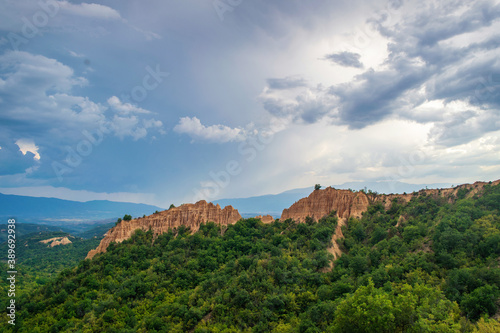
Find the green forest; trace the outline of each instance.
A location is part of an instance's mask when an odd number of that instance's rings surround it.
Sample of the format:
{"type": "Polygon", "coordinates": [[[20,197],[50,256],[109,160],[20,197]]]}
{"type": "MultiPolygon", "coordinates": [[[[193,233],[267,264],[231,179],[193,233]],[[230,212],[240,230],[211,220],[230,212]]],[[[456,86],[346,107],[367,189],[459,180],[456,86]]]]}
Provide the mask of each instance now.
{"type": "MultiPolygon", "coordinates": [[[[344,238],[338,241],[344,254],[331,265],[332,256],[328,251],[338,222],[335,211],[318,221],[309,219],[304,224],[288,220],[264,224],[258,219],[243,219],[234,225],[223,227],[210,222],[202,225],[195,234],[183,227],[155,237],[152,232],[137,231],[130,239],[118,244],[111,244],[107,252],[96,256],[93,260],[82,260],[21,294],[16,301],[16,326],[12,327],[2,320],[0,331],[28,332],[266,332],[499,332],[500,262],[500,186],[486,186],[480,195],[471,196],[467,189],[460,190],[456,197],[432,196],[417,191],[409,203],[394,199],[386,210],[382,203],[373,203],[360,219],[351,218],[343,229],[344,238]]],[[[1,298],[1,306],[5,308],[7,300],[1,298]]]]}
{"type": "MultiPolygon", "coordinates": [[[[16,263],[16,270],[18,271],[16,286],[18,296],[24,293],[31,293],[32,290],[47,283],[51,278],[55,278],[63,269],[76,266],[81,260],[85,258],[89,250],[97,247],[102,237],[98,238],[86,239],[73,236],[65,232],[59,231],[42,231],[42,232],[23,234],[19,238],[16,232],[17,241],[16,254],[17,258],[16,263]],[[47,244],[44,244],[39,241],[50,239],[56,237],[67,237],[73,243],[51,247],[47,244]]],[[[0,277],[2,281],[6,281],[8,274],[7,262],[0,262],[0,277]]],[[[8,284],[2,283],[0,286],[0,299],[7,296],[8,284]]],[[[1,247],[6,254],[7,250],[6,243],[2,243],[1,247]]]]}

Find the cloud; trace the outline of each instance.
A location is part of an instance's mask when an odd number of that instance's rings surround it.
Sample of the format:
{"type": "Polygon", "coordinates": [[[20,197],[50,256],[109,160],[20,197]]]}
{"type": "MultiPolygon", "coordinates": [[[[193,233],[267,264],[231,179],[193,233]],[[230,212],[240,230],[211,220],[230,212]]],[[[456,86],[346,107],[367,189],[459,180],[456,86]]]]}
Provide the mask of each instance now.
{"type": "Polygon", "coordinates": [[[307,86],[307,83],[305,79],[301,77],[287,77],[285,78],[271,78],[267,79],[267,84],[270,89],[274,89],[278,90],[285,89],[290,89],[307,86]]]}
{"type": "Polygon", "coordinates": [[[182,117],[174,128],[174,131],[180,134],[187,134],[194,140],[213,143],[222,143],[245,140],[245,131],[240,128],[233,128],[223,125],[216,125],[206,126],[200,123],[202,122],[196,117],[182,117]]]}
{"type": "Polygon", "coordinates": [[[324,59],[329,60],[334,63],[347,67],[362,68],[364,67],[362,63],[360,62],[361,54],[345,51],[342,52],[338,53],[334,53],[326,55],[324,59]]]}
{"type": "MultiPolygon", "coordinates": [[[[118,137],[122,139],[130,135],[134,140],[138,140],[147,136],[148,132],[148,129],[153,128],[160,129],[164,125],[161,121],[153,119],[144,120],[139,118],[135,116],[122,117],[122,116],[115,115],[112,120],[109,126],[115,132],[118,137]]],[[[160,133],[163,134],[164,132],[160,130],[160,133]]]]}
{"type": "Polygon", "coordinates": [[[480,138],[485,135],[485,133],[497,131],[500,127],[500,114],[495,110],[472,110],[457,111],[449,112],[445,112],[445,116],[443,120],[434,124],[429,133],[429,138],[438,145],[449,146],[456,146],[461,144],[465,144],[473,140],[480,138]]]}
{"type": "Polygon", "coordinates": [[[70,50],[68,50],[68,53],[72,56],[78,58],[84,58],[85,56],[84,54],[80,54],[70,50]]]}
{"type": "Polygon", "coordinates": [[[28,35],[32,33],[38,36],[48,32],[61,32],[74,33],[75,31],[84,32],[93,36],[103,36],[113,32],[115,26],[123,30],[123,26],[127,27],[129,31],[137,32],[147,40],[160,39],[160,35],[156,33],[142,29],[130,23],[122,16],[118,10],[105,5],[94,3],[74,3],[65,0],[61,1],[50,0],[38,1],[33,1],[22,0],[14,2],[7,1],[0,2],[0,30],[9,32],[8,39],[0,38],[0,45],[10,42],[15,50],[26,42],[23,38],[32,39],[34,35],[27,37],[26,30],[27,23],[34,27],[28,35]],[[39,21],[35,22],[35,18],[39,21]]]}
{"type": "Polygon", "coordinates": [[[123,103],[115,96],[110,97],[105,105],[74,93],[74,89],[87,84],[87,80],[74,74],[73,69],[54,59],[19,51],[10,51],[0,56],[0,102],[2,110],[0,114],[0,144],[8,148],[4,155],[8,153],[14,158],[24,162],[18,163],[2,160],[10,165],[16,165],[17,172],[24,173],[27,167],[33,166],[18,155],[13,154],[11,145],[17,143],[25,155],[42,162],[41,169],[46,168],[53,161],[64,160],[66,146],[75,145],[85,139],[84,131],[93,132],[99,129],[107,129],[107,134],[122,139],[129,138],[137,140],[147,137],[151,132],[163,134],[163,123],[149,116],[151,112],[128,103],[123,103]],[[39,157],[42,151],[44,159],[39,157]]]}
{"type": "Polygon", "coordinates": [[[62,10],[67,13],[73,15],[89,18],[95,19],[112,20],[117,20],[121,19],[119,12],[112,8],[107,6],[93,3],[86,3],[74,4],[67,1],[57,1],[57,3],[62,10]]]}
{"type": "MultiPolygon", "coordinates": [[[[472,140],[482,133],[493,131],[496,123],[495,111],[500,107],[500,80],[496,79],[500,71],[500,62],[498,55],[500,48],[500,4],[480,0],[464,3],[451,0],[432,4],[424,3],[420,7],[410,3],[400,3],[393,15],[374,15],[367,21],[375,31],[370,33],[367,38],[377,38],[377,44],[386,43],[388,52],[385,60],[377,66],[371,67],[349,80],[326,87],[288,78],[268,80],[267,86],[259,97],[265,110],[274,116],[290,119],[298,123],[315,123],[326,117],[334,124],[346,125],[351,129],[361,129],[387,119],[402,118],[434,125],[434,130],[429,132],[430,139],[445,145],[461,144],[468,140],[472,140]],[[449,122],[437,116],[442,110],[434,110],[438,113],[433,115],[419,107],[433,101],[440,101],[446,105],[453,102],[465,103],[473,112],[463,113],[449,122]],[[456,121],[462,121],[460,129],[473,131],[471,135],[460,134],[456,121]]],[[[344,66],[364,68],[360,60],[364,53],[370,54],[370,50],[354,49],[327,54],[326,59],[344,66]]]]}
{"type": "Polygon", "coordinates": [[[38,162],[35,158],[35,156],[32,152],[28,150],[24,153],[19,149],[20,147],[13,142],[2,140],[2,149],[0,149],[0,175],[4,176],[9,175],[13,175],[25,172],[31,168],[37,167],[38,162]]]}
{"type": "Polygon", "coordinates": [[[129,23],[126,19],[123,18],[117,10],[104,5],[92,3],[86,3],[74,4],[67,1],[57,1],[58,5],[62,9],[63,13],[69,16],[75,16],[87,19],[107,21],[119,21],[126,25],[133,30],[138,32],[144,36],[148,40],[161,39],[160,35],[151,31],[147,31],[129,23]]]}
{"type": "Polygon", "coordinates": [[[17,101],[21,102],[44,96],[46,91],[51,90],[62,92],[67,92],[75,86],[82,86],[87,84],[87,80],[82,77],[78,77],[74,75],[74,71],[69,67],[53,59],[42,56],[20,51],[9,51],[0,56],[0,70],[3,74],[0,80],[0,96],[4,97],[4,103],[9,96],[16,98],[12,102],[17,101]]]}
{"type": "Polygon", "coordinates": [[[17,146],[18,144],[19,149],[25,156],[28,151],[34,155],[33,158],[36,160],[40,160],[40,154],[38,153],[39,147],[36,146],[34,140],[30,139],[20,139],[15,142],[17,146]]]}
{"type": "Polygon", "coordinates": [[[121,114],[139,113],[146,114],[150,114],[151,112],[142,108],[135,106],[130,103],[125,103],[121,102],[119,98],[115,96],[111,96],[107,101],[111,108],[115,110],[121,114]]]}
{"type": "Polygon", "coordinates": [[[281,80],[276,79],[268,80],[268,85],[260,95],[259,98],[263,106],[272,116],[289,119],[296,122],[307,123],[313,123],[321,119],[326,116],[332,116],[335,112],[336,100],[335,96],[329,94],[328,90],[321,85],[314,86],[306,84],[304,79],[295,79],[291,80],[286,78],[281,80]]]}

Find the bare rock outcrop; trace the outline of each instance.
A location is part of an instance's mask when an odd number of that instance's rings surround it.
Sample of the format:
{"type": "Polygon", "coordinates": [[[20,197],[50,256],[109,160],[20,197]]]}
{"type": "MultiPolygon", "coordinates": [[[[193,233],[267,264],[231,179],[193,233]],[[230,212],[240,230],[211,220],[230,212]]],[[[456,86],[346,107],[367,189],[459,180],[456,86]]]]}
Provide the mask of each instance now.
{"type": "Polygon", "coordinates": [[[65,245],[73,243],[67,238],[69,237],[54,237],[56,238],[52,238],[45,240],[40,241],[40,243],[46,244],[50,244],[47,246],[53,247],[59,245],[65,245]]]}
{"type": "Polygon", "coordinates": [[[265,215],[263,216],[259,215],[254,218],[259,219],[264,223],[265,223],[265,224],[274,222],[276,220],[270,215],[265,215]]]}
{"type": "Polygon", "coordinates": [[[157,235],[164,233],[171,229],[177,228],[181,226],[189,227],[194,233],[198,230],[201,223],[212,222],[221,225],[225,225],[234,224],[242,218],[238,211],[231,206],[226,206],[223,210],[218,204],[208,203],[203,200],[193,204],[185,204],[181,206],[172,208],[143,218],[139,218],[128,221],[122,221],[108,231],[96,249],[89,252],[86,258],[91,259],[98,253],[106,252],[107,248],[111,242],[119,243],[131,237],[134,232],[139,229],[146,231],[150,229],[157,235]]]}
{"type": "Polygon", "coordinates": [[[353,192],[349,190],[340,190],[329,187],[323,190],[315,190],[306,198],[301,199],[295,203],[289,208],[283,210],[280,220],[283,221],[290,218],[298,222],[304,222],[307,216],[317,220],[327,215],[335,209],[339,218],[360,217],[363,212],[367,210],[369,203],[368,196],[362,192],[353,192]]]}
{"type": "MultiPolygon", "coordinates": [[[[290,218],[298,222],[304,222],[306,217],[310,217],[317,221],[323,217],[329,215],[332,211],[336,211],[338,219],[336,230],[332,238],[332,246],[328,250],[336,259],[343,254],[337,243],[338,239],[343,238],[342,227],[346,225],[349,218],[354,217],[358,218],[368,209],[370,202],[369,197],[363,192],[353,192],[350,190],[340,190],[329,187],[323,190],[315,190],[306,198],[301,199],[289,208],[283,210],[280,220],[283,221],[290,218]]],[[[328,270],[332,268],[331,264],[328,270]]]]}
{"type": "MultiPolygon", "coordinates": [[[[346,226],[350,217],[354,217],[359,218],[368,208],[371,203],[381,202],[387,210],[390,208],[394,199],[398,200],[402,203],[408,203],[413,197],[421,195],[439,197],[443,197],[452,202],[459,196],[460,191],[467,190],[463,192],[467,198],[471,197],[481,192],[487,184],[496,185],[500,184],[500,179],[492,182],[476,182],[472,184],[463,184],[451,188],[437,189],[424,189],[417,192],[405,194],[381,194],[358,192],[353,192],[349,190],[340,190],[329,187],[323,190],[315,190],[306,198],[301,199],[295,203],[288,209],[284,209],[280,219],[282,221],[290,218],[298,222],[304,222],[307,217],[311,217],[316,221],[329,214],[334,210],[337,212],[338,222],[335,233],[332,237],[332,247],[328,250],[337,258],[341,256],[342,252],[336,241],[343,238],[342,227],[346,226]]],[[[404,218],[397,223],[404,222],[404,218]]]]}
{"type": "MultiPolygon", "coordinates": [[[[339,219],[336,231],[332,238],[333,246],[330,251],[337,259],[342,253],[335,240],[343,238],[342,226],[346,226],[350,217],[360,218],[372,202],[380,202],[388,209],[394,199],[401,200],[401,202],[408,202],[416,195],[442,196],[451,201],[458,197],[461,190],[466,189],[466,197],[470,197],[482,191],[485,185],[490,184],[495,185],[499,184],[500,180],[492,182],[477,182],[473,184],[466,184],[444,189],[425,189],[418,192],[403,194],[381,194],[358,192],[336,189],[331,187],[321,190],[315,190],[306,198],[301,199],[288,208],[283,210],[280,220],[283,221],[290,218],[298,222],[305,222],[306,217],[312,217],[316,221],[334,211],[339,219]]],[[[111,242],[120,242],[131,237],[134,231],[138,229],[147,230],[151,229],[157,235],[182,226],[189,227],[194,233],[198,230],[201,223],[212,221],[222,226],[236,223],[241,217],[238,211],[231,206],[227,206],[223,209],[218,205],[204,201],[200,201],[195,204],[187,204],[154,214],[144,218],[140,218],[129,221],[123,221],[111,229],[105,236],[97,248],[88,253],[87,258],[91,258],[98,253],[104,252],[111,242]]],[[[269,224],[275,220],[269,215],[255,217],[269,224]]]]}

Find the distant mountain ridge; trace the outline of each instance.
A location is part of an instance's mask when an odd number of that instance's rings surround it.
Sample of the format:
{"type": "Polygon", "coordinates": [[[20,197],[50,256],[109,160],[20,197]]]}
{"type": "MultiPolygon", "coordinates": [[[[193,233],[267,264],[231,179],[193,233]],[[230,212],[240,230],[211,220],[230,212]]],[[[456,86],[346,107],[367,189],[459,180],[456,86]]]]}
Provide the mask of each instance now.
{"type": "MultiPolygon", "coordinates": [[[[100,200],[82,202],[51,198],[0,194],[0,218],[17,217],[21,222],[49,224],[53,225],[86,223],[119,218],[126,214],[136,217],[150,214],[157,210],[161,211],[166,209],[152,205],[100,200]]],[[[244,198],[222,199],[214,201],[214,204],[218,204],[223,207],[231,205],[240,212],[243,217],[249,217],[269,214],[275,217],[279,217],[284,209],[289,207],[295,202],[309,195],[313,191],[312,187],[292,189],[278,194],[271,194],[244,198]]],[[[380,193],[408,193],[425,188],[443,188],[450,187],[450,183],[420,184],[411,184],[394,181],[383,181],[379,182],[351,182],[331,186],[337,189],[349,189],[358,190],[365,189],[380,193]]]]}
{"type": "Polygon", "coordinates": [[[100,200],[84,202],[72,201],[53,198],[35,197],[12,195],[0,194],[0,218],[16,218],[21,222],[32,222],[56,225],[63,223],[71,224],[78,223],[83,223],[121,217],[127,214],[131,215],[135,217],[151,214],[157,210],[160,211],[165,209],[151,205],[100,200]]]}

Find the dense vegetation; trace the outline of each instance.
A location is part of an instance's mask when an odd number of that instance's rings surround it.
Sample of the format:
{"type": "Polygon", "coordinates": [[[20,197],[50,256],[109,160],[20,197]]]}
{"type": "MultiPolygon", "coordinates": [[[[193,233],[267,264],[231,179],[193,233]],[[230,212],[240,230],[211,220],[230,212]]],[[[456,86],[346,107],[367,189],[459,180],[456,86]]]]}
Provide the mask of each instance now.
{"type": "Polygon", "coordinates": [[[18,321],[13,331],[26,332],[405,332],[498,332],[500,327],[496,319],[487,319],[498,315],[498,300],[500,296],[500,186],[487,186],[480,197],[470,197],[465,189],[453,198],[428,196],[417,192],[409,203],[393,201],[387,211],[381,203],[373,204],[361,219],[350,219],[343,231],[345,238],[338,243],[345,253],[330,270],[328,248],[337,223],[333,215],[316,222],[296,223],[290,220],[265,225],[260,220],[246,219],[223,230],[212,222],[204,225],[193,235],[184,227],[156,237],[150,232],[137,231],[132,238],[118,245],[110,245],[108,252],[79,263],[77,267],[63,270],[58,276],[32,292],[30,296],[20,296],[18,303],[18,321]]]}
{"type": "MultiPolygon", "coordinates": [[[[86,240],[78,237],[74,237],[64,232],[59,231],[51,232],[44,231],[36,234],[29,234],[25,236],[17,237],[16,250],[16,269],[18,272],[16,286],[18,295],[29,292],[38,286],[43,285],[53,278],[64,269],[76,266],[80,261],[86,257],[88,251],[98,246],[100,239],[95,238],[86,240]],[[59,245],[52,247],[39,241],[50,239],[55,237],[67,237],[73,243],[65,245],[59,245]]],[[[7,275],[7,264],[3,261],[0,265],[0,277],[2,281],[6,281],[7,275]]],[[[3,283],[0,286],[0,299],[6,297],[7,293],[7,284],[3,283]]],[[[3,253],[7,253],[7,244],[2,242],[1,247],[3,253]]]]}

